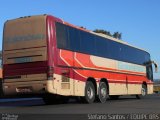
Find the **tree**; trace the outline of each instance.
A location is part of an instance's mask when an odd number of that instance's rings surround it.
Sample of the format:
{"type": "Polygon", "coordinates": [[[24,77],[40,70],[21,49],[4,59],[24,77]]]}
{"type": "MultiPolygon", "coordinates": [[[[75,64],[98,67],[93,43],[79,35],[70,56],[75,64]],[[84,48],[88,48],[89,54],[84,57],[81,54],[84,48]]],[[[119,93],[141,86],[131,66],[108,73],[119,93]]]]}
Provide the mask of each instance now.
{"type": "Polygon", "coordinates": [[[121,39],[122,37],[122,33],[116,32],[113,33],[115,34],[111,34],[110,31],[108,31],[101,29],[96,29],[92,32],[100,33],[113,37],[117,39],[121,39]]]}
{"type": "Polygon", "coordinates": [[[118,32],[114,32],[113,37],[119,39],[121,39],[122,35],[122,34],[118,32]]]}
{"type": "Polygon", "coordinates": [[[81,27],[79,28],[86,29],[85,27],[81,26],[79,26],[81,27]]]}
{"type": "Polygon", "coordinates": [[[101,29],[95,29],[93,32],[105,34],[111,36],[113,35],[108,31],[101,29]]]}

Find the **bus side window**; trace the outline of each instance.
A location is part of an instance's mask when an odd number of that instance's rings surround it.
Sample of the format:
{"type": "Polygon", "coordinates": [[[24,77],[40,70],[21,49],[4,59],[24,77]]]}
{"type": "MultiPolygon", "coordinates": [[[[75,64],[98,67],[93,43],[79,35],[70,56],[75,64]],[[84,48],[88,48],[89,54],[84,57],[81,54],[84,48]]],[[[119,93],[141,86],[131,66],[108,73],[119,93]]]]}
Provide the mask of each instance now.
{"type": "Polygon", "coordinates": [[[68,47],[67,41],[68,39],[68,34],[67,30],[65,26],[59,23],[56,23],[56,32],[57,40],[57,44],[58,48],[63,49],[67,49],[68,47]]]}

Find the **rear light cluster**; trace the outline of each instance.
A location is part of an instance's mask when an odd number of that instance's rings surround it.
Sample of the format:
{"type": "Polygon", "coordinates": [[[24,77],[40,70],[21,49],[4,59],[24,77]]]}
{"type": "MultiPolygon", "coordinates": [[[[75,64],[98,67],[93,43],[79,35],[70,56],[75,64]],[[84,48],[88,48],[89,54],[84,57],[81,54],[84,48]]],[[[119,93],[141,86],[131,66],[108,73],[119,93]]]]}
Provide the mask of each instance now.
{"type": "Polygon", "coordinates": [[[51,65],[50,67],[49,65],[48,70],[47,76],[48,80],[52,80],[53,78],[54,69],[51,65]]]}

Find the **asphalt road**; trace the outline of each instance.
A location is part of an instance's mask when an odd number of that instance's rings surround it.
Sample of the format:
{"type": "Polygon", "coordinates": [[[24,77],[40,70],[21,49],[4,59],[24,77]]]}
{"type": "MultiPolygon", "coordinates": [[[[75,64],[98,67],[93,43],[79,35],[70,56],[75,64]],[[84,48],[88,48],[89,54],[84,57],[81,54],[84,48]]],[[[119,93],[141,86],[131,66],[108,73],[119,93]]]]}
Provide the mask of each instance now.
{"type": "Polygon", "coordinates": [[[119,100],[109,100],[104,104],[99,103],[87,104],[79,103],[73,99],[70,100],[68,104],[61,104],[45,105],[42,99],[41,98],[23,99],[10,99],[12,100],[4,99],[6,100],[1,99],[0,102],[0,113],[8,113],[27,114],[81,114],[100,113],[107,113],[112,114],[121,113],[119,114],[128,113],[160,113],[160,94],[153,94],[155,95],[150,95],[143,99],[137,99],[133,96],[130,96],[120,97],[119,100]]]}

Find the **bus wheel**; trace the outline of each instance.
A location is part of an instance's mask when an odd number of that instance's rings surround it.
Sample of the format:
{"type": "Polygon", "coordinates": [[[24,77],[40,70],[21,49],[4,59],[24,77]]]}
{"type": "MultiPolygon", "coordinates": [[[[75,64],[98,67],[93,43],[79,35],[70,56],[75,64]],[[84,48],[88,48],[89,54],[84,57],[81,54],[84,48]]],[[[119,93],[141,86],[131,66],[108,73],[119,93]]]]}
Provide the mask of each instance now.
{"type": "Polygon", "coordinates": [[[147,93],[147,86],[143,84],[142,83],[141,94],[140,95],[136,95],[136,98],[139,99],[146,97],[147,93]]]}
{"type": "Polygon", "coordinates": [[[100,82],[98,94],[99,99],[101,103],[105,103],[106,101],[109,97],[108,93],[108,89],[106,83],[102,82],[100,82]]]}
{"type": "Polygon", "coordinates": [[[92,82],[91,81],[87,81],[85,89],[85,94],[84,101],[87,103],[93,103],[95,99],[95,88],[92,82]]]}

